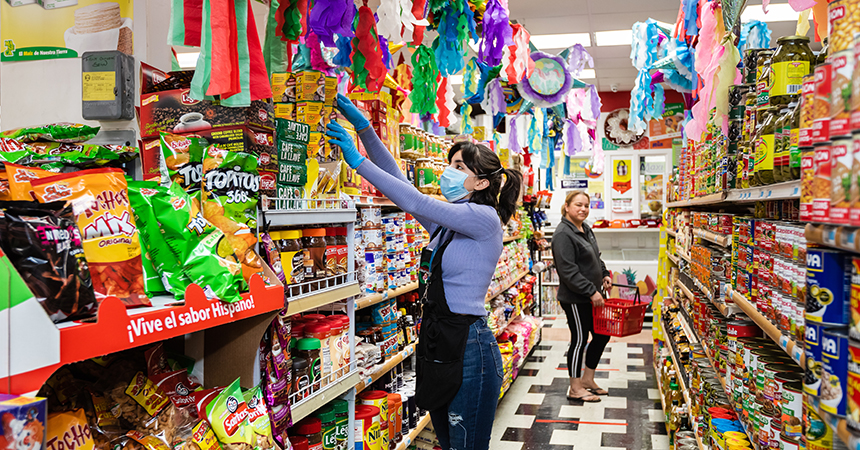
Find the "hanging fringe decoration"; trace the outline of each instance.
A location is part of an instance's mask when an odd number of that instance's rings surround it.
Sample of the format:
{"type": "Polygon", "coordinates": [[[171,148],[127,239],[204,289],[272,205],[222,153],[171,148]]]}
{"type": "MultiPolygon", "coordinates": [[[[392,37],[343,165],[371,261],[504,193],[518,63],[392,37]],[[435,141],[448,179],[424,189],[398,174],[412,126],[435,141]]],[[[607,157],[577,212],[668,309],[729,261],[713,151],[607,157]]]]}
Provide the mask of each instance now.
{"type": "Polygon", "coordinates": [[[353,50],[352,47],[352,43],[353,39],[345,36],[339,36],[337,39],[336,44],[338,51],[333,61],[336,66],[343,67],[350,67],[352,64],[351,55],[353,50]]]}
{"type": "Polygon", "coordinates": [[[272,73],[282,73],[291,71],[286,58],[287,50],[287,46],[286,42],[280,40],[277,35],[277,19],[276,14],[279,7],[279,0],[271,0],[266,26],[265,39],[263,50],[263,56],[268,72],[270,78],[272,73]]]}
{"type": "Polygon", "coordinates": [[[307,18],[308,34],[313,31],[325,47],[336,47],[335,35],[339,35],[353,38],[354,34],[352,27],[355,15],[355,8],[352,1],[348,0],[315,0],[307,18]]]}
{"type": "Polygon", "coordinates": [[[413,88],[409,98],[412,104],[409,112],[421,114],[430,114],[438,112],[435,102],[437,94],[437,87],[436,78],[439,73],[438,69],[436,65],[435,56],[431,49],[424,45],[420,45],[412,56],[413,72],[413,88]]]}
{"type": "Polygon", "coordinates": [[[489,0],[482,18],[482,37],[479,55],[480,60],[490,66],[498,66],[502,61],[503,54],[506,47],[512,45],[512,30],[509,20],[509,13],[506,7],[501,4],[500,0],[489,0]]]}
{"type": "Polygon", "coordinates": [[[391,42],[399,42],[401,37],[401,29],[402,25],[401,21],[399,0],[381,0],[376,12],[378,21],[377,24],[379,35],[391,42]]]}
{"type": "Polygon", "coordinates": [[[543,110],[539,108],[534,108],[534,113],[530,122],[527,136],[529,145],[530,152],[533,154],[540,154],[542,157],[541,169],[547,167],[543,161],[543,146],[542,139],[544,132],[544,127],[543,110]]]}
{"type": "Polygon", "coordinates": [[[436,56],[436,61],[442,76],[449,76],[460,72],[464,66],[465,45],[468,39],[478,40],[475,28],[476,26],[472,12],[465,0],[448,0],[441,12],[437,30],[438,34],[432,45],[436,56]]]}
{"type": "Polygon", "coordinates": [[[310,31],[306,37],[306,44],[310,51],[310,62],[313,70],[328,72],[332,68],[325,60],[323,56],[319,38],[313,31],[310,31]]]}
{"type": "Polygon", "coordinates": [[[770,48],[770,45],[772,33],[767,24],[757,20],[751,20],[751,21],[744,23],[741,28],[741,34],[738,46],[742,51],[755,48],[770,48]]]}
{"type": "Polygon", "coordinates": [[[512,24],[512,40],[513,44],[507,47],[504,52],[503,63],[503,72],[506,76],[509,84],[517,84],[525,77],[531,76],[534,70],[535,64],[530,55],[530,50],[529,46],[530,36],[529,32],[521,24],[512,24]]]}
{"type": "Polygon", "coordinates": [[[415,20],[415,28],[412,34],[412,45],[417,46],[422,44],[424,37],[424,32],[429,23],[426,19],[425,12],[426,0],[414,0],[412,6],[411,12],[415,20]]]}
{"type": "Polygon", "coordinates": [[[472,58],[466,66],[463,76],[463,80],[462,91],[464,95],[464,102],[472,104],[484,102],[485,89],[489,72],[489,67],[485,64],[477,60],[477,58],[472,58]]]}
{"type": "Polygon", "coordinates": [[[493,118],[497,115],[506,113],[507,106],[499,77],[495,78],[486,83],[486,92],[484,100],[482,103],[482,108],[493,118]]]}
{"type": "Polygon", "coordinates": [[[278,36],[283,40],[297,43],[302,36],[304,28],[303,11],[307,10],[307,0],[284,0],[280,3],[277,15],[278,21],[278,28],[280,32],[278,36]]]}
{"type": "Polygon", "coordinates": [[[520,116],[510,116],[508,126],[508,147],[511,152],[518,154],[522,154],[523,150],[519,142],[518,133],[518,127],[517,118],[520,116]]]}
{"type": "Polygon", "coordinates": [[[472,134],[474,131],[472,124],[472,120],[471,116],[472,108],[471,104],[465,103],[461,106],[461,113],[463,122],[461,132],[463,134],[472,134]]]}
{"type": "Polygon", "coordinates": [[[355,38],[353,44],[354,51],[352,57],[353,63],[352,68],[356,85],[372,92],[378,92],[383,85],[387,72],[383,60],[383,56],[377,36],[376,24],[372,10],[366,6],[362,6],[358,12],[358,23],[356,27],[355,38]]]}
{"type": "Polygon", "coordinates": [[[456,105],[454,98],[454,94],[453,87],[450,82],[449,78],[439,76],[440,82],[437,94],[436,105],[438,109],[437,121],[442,127],[446,128],[455,125],[458,119],[455,113],[456,105]]]}
{"type": "Polygon", "coordinates": [[[593,68],[594,66],[593,58],[591,56],[582,45],[577,43],[570,50],[568,58],[568,66],[571,73],[574,77],[578,76],[586,67],[593,68]]]}

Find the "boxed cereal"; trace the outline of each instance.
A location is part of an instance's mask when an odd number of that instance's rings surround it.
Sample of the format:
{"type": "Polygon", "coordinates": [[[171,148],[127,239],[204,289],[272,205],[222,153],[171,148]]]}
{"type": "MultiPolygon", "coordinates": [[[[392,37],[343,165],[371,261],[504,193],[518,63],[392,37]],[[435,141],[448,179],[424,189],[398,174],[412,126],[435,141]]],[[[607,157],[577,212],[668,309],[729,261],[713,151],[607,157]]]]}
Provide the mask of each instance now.
{"type": "Polygon", "coordinates": [[[5,394],[0,394],[0,421],[3,427],[3,432],[0,436],[0,448],[22,450],[40,450],[49,447],[47,440],[47,400],[43,398],[17,396],[5,394]]]}

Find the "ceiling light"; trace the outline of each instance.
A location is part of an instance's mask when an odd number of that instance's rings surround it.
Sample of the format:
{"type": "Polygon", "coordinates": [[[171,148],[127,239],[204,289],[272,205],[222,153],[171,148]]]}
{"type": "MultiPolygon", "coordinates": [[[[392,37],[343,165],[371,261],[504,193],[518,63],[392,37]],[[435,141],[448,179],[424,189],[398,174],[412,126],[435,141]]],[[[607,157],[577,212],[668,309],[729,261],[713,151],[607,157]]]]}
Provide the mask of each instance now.
{"type": "Polygon", "coordinates": [[[596,79],[596,73],[594,69],[584,69],[575,78],[582,79],[596,79]]]}
{"type": "Polygon", "coordinates": [[[764,22],[797,22],[799,14],[789,4],[785,3],[775,4],[771,3],[768,8],[768,14],[764,13],[760,5],[750,5],[746,7],[741,15],[741,22],[748,22],[754,20],[758,20],[764,22]]]}
{"type": "Polygon", "coordinates": [[[176,53],[177,62],[182,69],[189,69],[196,68],[197,63],[200,53],[198,52],[194,52],[190,53],[176,53]]]}
{"type": "Polygon", "coordinates": [[[448,77],[450,85],[462,85],[463,83],[463,75],[461,74],[459,75],[451,75],[448,77]]]}
{"type": "Polygon", "coordinates": [[[589,33],[569,33],[567,34],[558,34],[536,35],[532,35],[530,39],[532,44],[539,49],[543,50],[548,49],[561,49],[570,47],[576,44],[580,44],[584,47],[589,47],[591,44],[589,33]]]}
{"type": "Polygon", "coordinates": [[[611,46],[632,45],[632,29],[627,30],[601,31],[595,32],[595,40],[597,46],[611,46]]]}

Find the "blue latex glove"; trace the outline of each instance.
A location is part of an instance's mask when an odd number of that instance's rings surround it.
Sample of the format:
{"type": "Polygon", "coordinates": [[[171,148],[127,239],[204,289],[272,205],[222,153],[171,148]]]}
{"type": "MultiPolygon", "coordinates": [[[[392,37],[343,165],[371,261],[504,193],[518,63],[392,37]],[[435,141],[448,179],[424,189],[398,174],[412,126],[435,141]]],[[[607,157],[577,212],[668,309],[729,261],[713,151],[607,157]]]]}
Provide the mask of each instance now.
{"type": "Polygon", "coordinates": [[[356,169],[366,158],[360,154],[356,146],[354,139],[341,125],[336,122],[330,122],[326,134],[329,138],[329,143],[340,147],[345,161],[352,169],[356,169]]]}
{"type": "Polygon", "coordinates": [[[341,94],[338,94],[337,99],[337,108],[354,127],[355,127],[356,131],[360,131],[370,126],[370,124],[366,117],[358,109],[347,97],[341,94]]]}

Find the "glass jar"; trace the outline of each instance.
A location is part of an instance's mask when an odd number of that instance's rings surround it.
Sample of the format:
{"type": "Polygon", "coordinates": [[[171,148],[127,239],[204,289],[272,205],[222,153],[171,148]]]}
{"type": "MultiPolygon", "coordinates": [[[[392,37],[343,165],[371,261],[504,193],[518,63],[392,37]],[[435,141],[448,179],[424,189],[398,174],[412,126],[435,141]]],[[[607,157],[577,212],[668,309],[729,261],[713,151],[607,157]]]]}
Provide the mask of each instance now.
{"type": "Polygon", "coordinates": [[[322,436],[323,450],[335,450],[337,447],[336,431],[337,431],[335,414],[333,406],[325,406],[316,412],[315,417],[319,419],[321,423],[322,436]]]}
{"type": "Polygon", "coordinates": [[[311,383],[311,376],[309,368],[309,363],[307,359],[300,357],[296,357],[292,359],[292,386],[291,390],[292,394],[296,395],[295,400],[297,401],[308,397],[310,393],[310,389],[306,389],[311,383]]]}
{"type": "Polygon", "coordinates": [[[775,123],[774,134],[774,182],[779,183],[785,181],[783,172],[784,168],[783,155],[784,157],[783,136],[783,129],[785,121],[785,116],[784,112],[788,110],[779,110],[775,123]]]}
{"type": "Polygon", "coordinates": [[[334,277],[337,273],[337,267],[338,251],[336,233],[336,227],[329,227],[325,229],[325,238],[324,238],[326,246],[325,257],[325,273],[326,277],[334,277]]]}
{"type": "Polygon", "coordinates": [[[770,89],[772,84],[771,67],[770,68],[773,54],[773,50],[762,50],[757,54],[756,69],[756,79],[757,107],[760,108],[770,106],[770,89]]]}
{"type": "Polygon", "coordinates": [[[331,370],[332,365],[331,360],[331,350],[330,346],[331,332],[331,326],[325,321],[318,321],[304,327],[304,338],[311,338],[319,341],[320,369],[320,376],[321,382],[320,387],[326,386],[330,380],[331,370]]]}
{"type": "Polygon", "coordinates": [[[801,169],[801,154],[799,144],[800,120],[800,115],[801,109],[799,101],[789,104],[791,112],[790,118],[787,120],[788,130],[789,171],[789,180],[796,180],[800,179],[801,169]]]}
{"type": "Polygon", "coordinates": [[[757,79],[756,70],[758,57],[758,53],[767,49],[759,48],[752,49],[748,49],[744,51],[743,60],[744,67],[743,76],[743,80],[744,84],[748,84],[755,85],[757,79]]]}
{"type": "Polygon", "coordinates": [[[347,227],[337,227],[335,234],[335,243],[337,250],[336,274],[346,274],[348,270],[348,242],[346,237],[347,231],[347,227]]]}
{"type": "Polygon", "coordinates": [[[349,428],[348,429],[349,413],[349,404],[346,400],[338,399],[331,402],[335,415],[336,428],[335,437],[336,435],[337,448],[346,449],[347,447],[349,428]]]}
{"type": "Polygon", "coordinates": [[[774,183],[774,152],[775,130],[777,115],[777,107],[769,107],[759,111],[757,122],[762,123],[757,133],[756,146],[756,153],[755,176],[758,185],[766,185],[774,183]]]}
{"type": "Polygon", "coordinates": [[[785,36],[778,39],[778,45],[772,57],[771,70],[773,75],[770,93],[770,105],[787,105],[797,98],[801,91],[802,85],[802,78],[813,70],[814,66],[815,56],[809,46],[809,36],[785,36]]]}
{"type": "Polygon", "coordinates": [[[303,436],[308,439],[308,450],[324,450],[323,444],[322,423],[318,417],[309,417],[302,420],[291,428],[292,434],[303,436]]]}
{"type": "Polygon", "coordinates": [[[315,388],[308,390],[312,392],[316,387],[316,383],[320,382],[322,378],[321,343],[319,339],[309,338],[298,339],[296,348],[298,356],[307,360],[308,362],[309,384],[315,388]]]}
{"type": "Polygon", "coordinates": [[[326,254],[326,243],[325,239],[326,233],[324,228],[310,228],[302,230],[302,240],[305,274],[305,281],[316,280],[325,278],[326,268],[325,262],[326,254]]]}
{"type": "MultiPolygon", "coordinates": [[[[303,262],[304,258],[301,240],[302,234],[302,230],[285,230],[278,233],[279,239],[278,246],[281,262],[287,285],[299,284],[304,281],[304,273],[303,262]]],[[[291,292],[292,296],[298,294],[298,292],[291,292]]]]}
{"type": "Polygon", "coordinates": [[[427,158],[421,158],[416,161],[416,173],[415,177],[416,183],[416,188],[421,192],[425,194],[431,194],[435,193],[435,189],[434,184],[436,177],[434,170],[434,166],[431,159],[427,158]]]}

